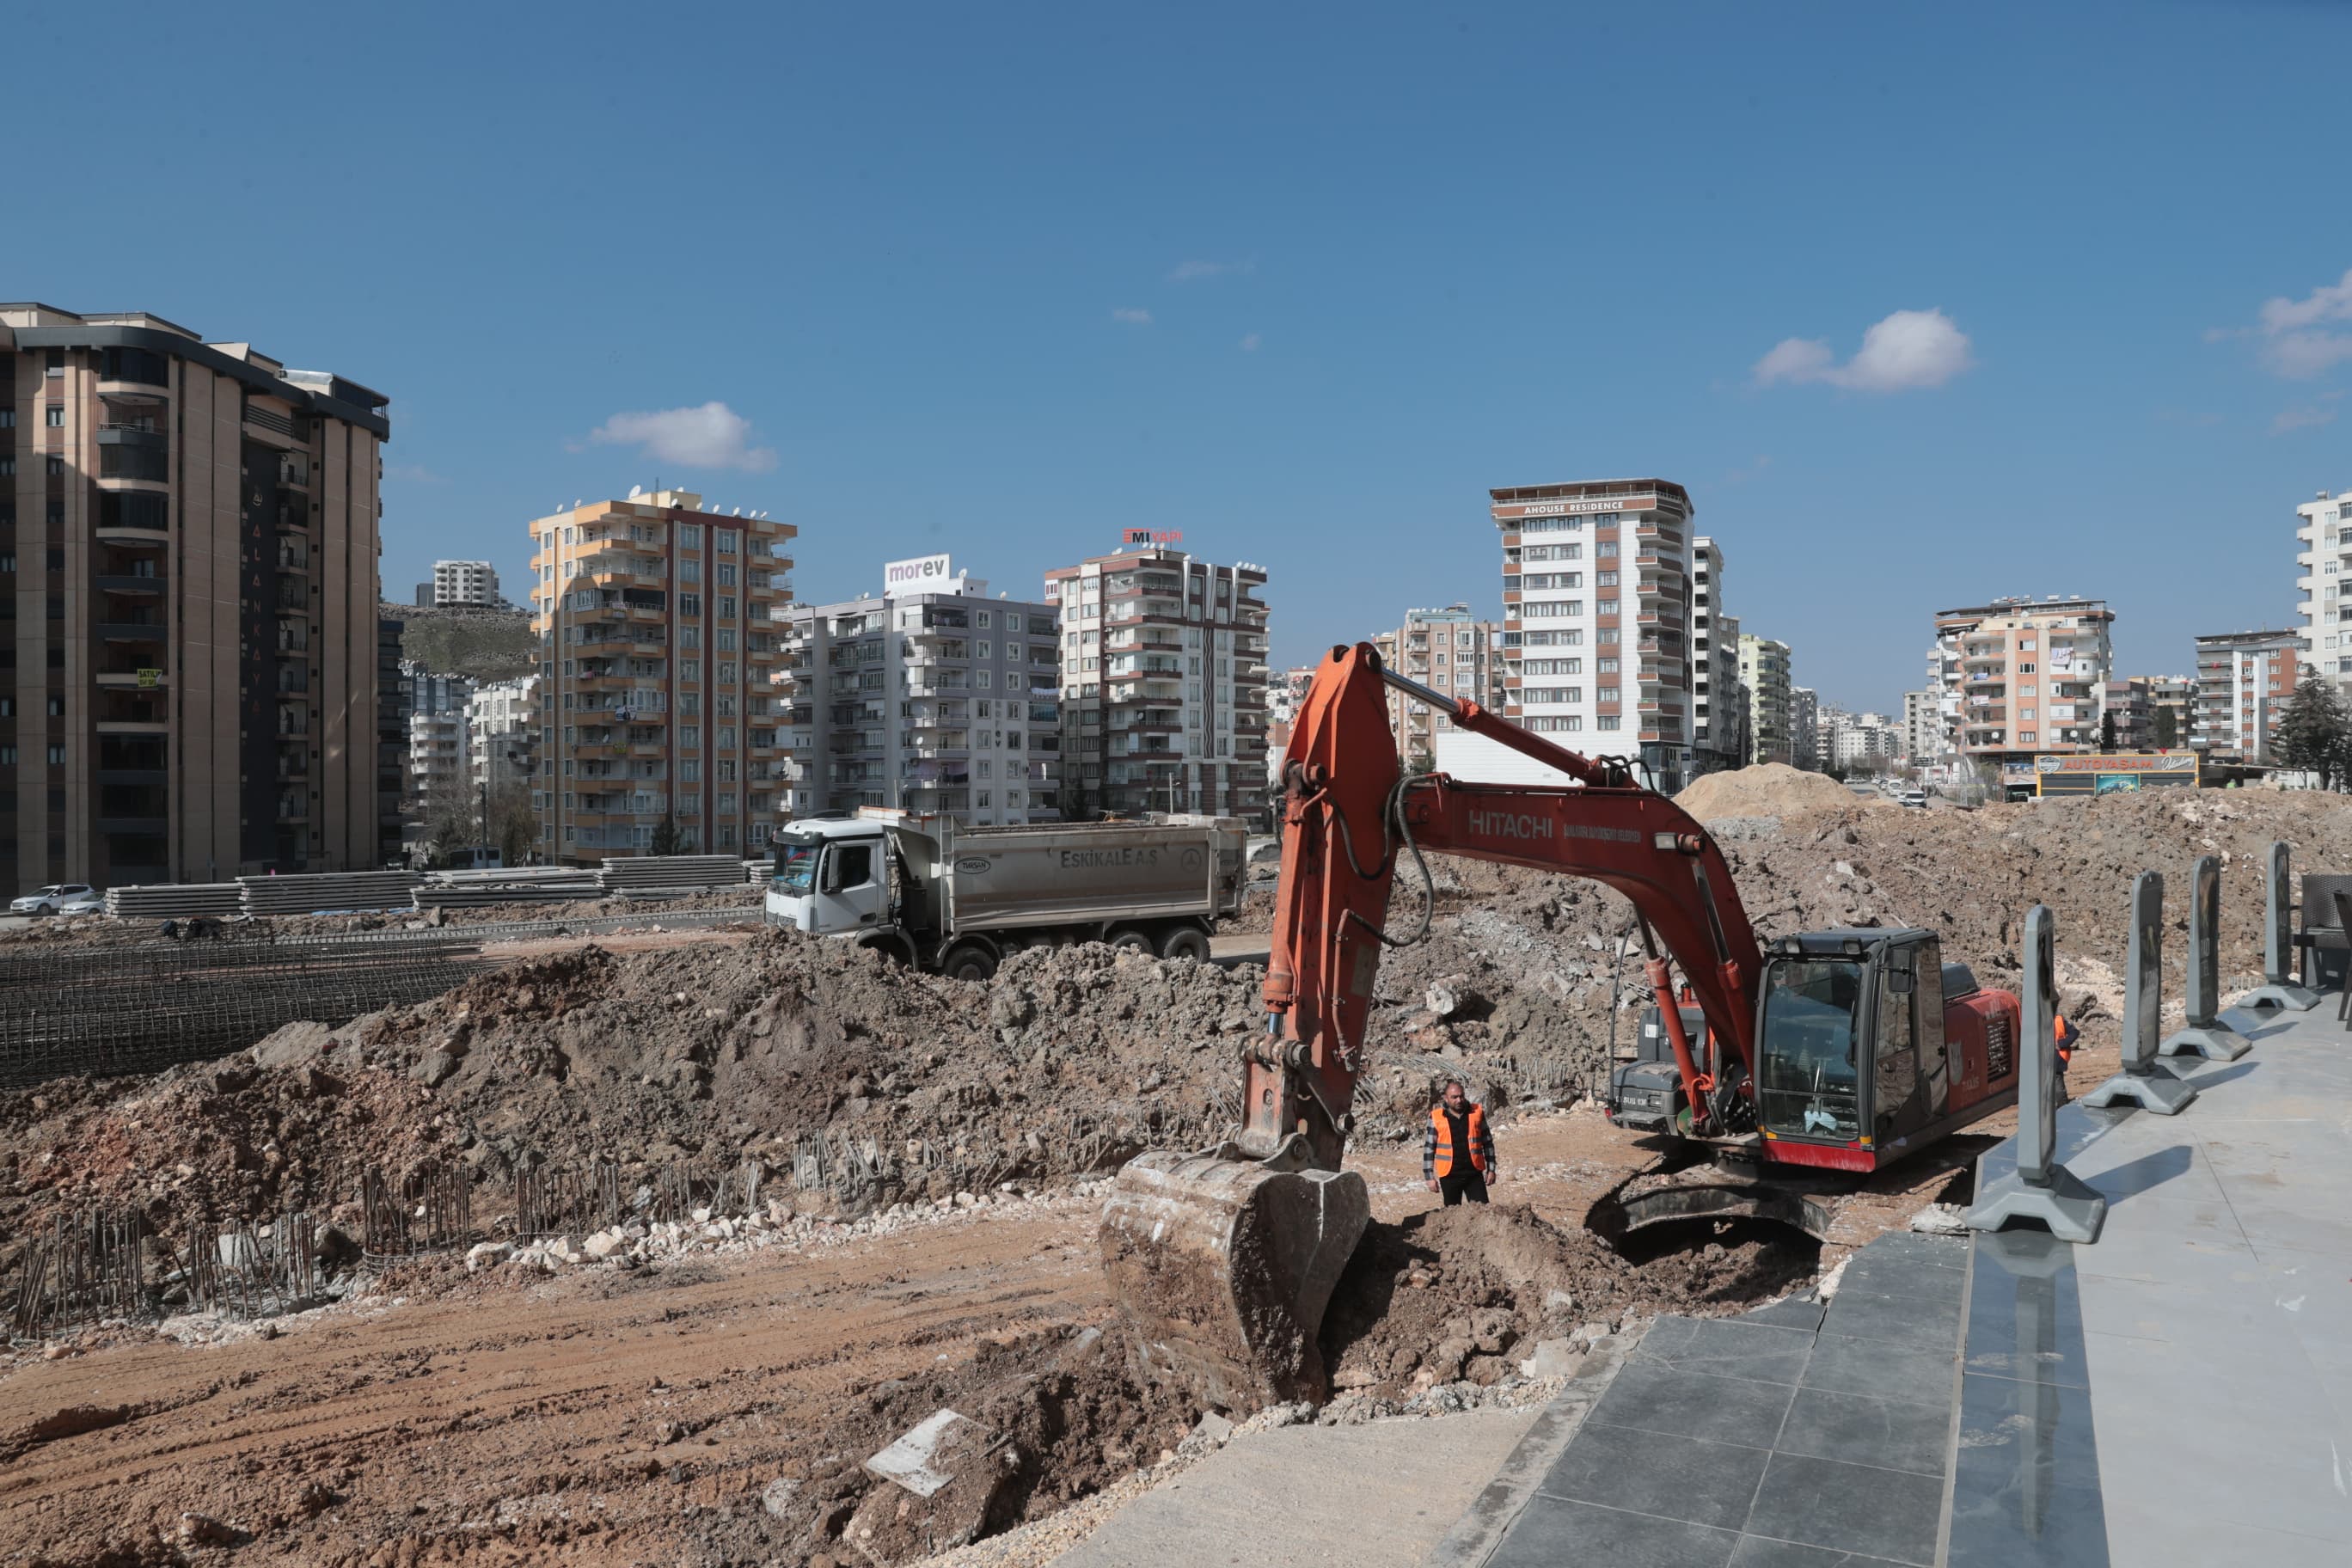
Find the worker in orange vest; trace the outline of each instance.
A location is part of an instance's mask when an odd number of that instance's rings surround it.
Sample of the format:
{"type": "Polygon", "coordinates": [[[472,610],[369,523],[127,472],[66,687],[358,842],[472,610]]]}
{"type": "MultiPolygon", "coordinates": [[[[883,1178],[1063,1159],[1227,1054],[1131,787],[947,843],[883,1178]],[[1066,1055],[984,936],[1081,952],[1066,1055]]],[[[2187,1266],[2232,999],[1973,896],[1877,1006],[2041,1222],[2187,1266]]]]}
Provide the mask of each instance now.
{"type": "Polygon", "coordinates": [[[2061,1013],[2054,1016],[2053,1040],[2059,1075],[2063,1076],[2069,1065],[2079,1037],[2079,1031],[2072,1022],[2061,1013]]]}
{"type": "Polygon", "coordinates": [[[1456,1079],[1446,1081],[1439,1102],[1433,1107],[1424,1137],[1423,1158],[1424,1181],[1430,1191],[1442,1193],[1445,1207],[1464,1202],[1487,1203],[1487,1182],[1500,1179],[1493,1142],[1483,1107],[1468,1101],[1463,1082],[1456,1079]]]}

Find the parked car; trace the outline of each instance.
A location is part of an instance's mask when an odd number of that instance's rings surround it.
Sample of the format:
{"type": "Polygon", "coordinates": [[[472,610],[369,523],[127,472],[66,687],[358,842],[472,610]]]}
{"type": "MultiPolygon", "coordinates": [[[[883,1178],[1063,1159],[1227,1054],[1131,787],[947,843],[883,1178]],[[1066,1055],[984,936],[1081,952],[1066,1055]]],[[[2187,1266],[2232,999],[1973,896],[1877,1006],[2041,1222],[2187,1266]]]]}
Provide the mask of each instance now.
{"type": "Polygon", "coordinates": [[[104,911],[103,896],[86,885],[61,884],[43,887],[34,893],[15,900],[9,907],[9,913],[16,915],[48,915],[96,913],[104,911]]]}
{"type": "Polygon", "coordinates": [[[1901,805],[1906,807],[1919,809],[1927,808],[1928,802],[1927,794],[1923,790],[1914,789],[1906,792],[1899,797],[1901,805]]]}

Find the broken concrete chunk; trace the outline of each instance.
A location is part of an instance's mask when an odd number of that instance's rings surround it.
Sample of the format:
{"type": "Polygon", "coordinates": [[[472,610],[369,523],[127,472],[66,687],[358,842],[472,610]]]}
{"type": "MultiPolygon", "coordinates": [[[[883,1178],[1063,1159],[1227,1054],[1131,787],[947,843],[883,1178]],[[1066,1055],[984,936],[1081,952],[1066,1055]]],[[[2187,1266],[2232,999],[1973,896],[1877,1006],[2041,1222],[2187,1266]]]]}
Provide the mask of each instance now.
{"type": "Polygon", "coordinates": [[[1203,1415],[1193,1428],[1192,1436],[1203,1438],[1213,1444],[1222,1445],[1233,1436],[1234,1425],[1228,1417],[1213,1411],[1203,1415]]]}
{"type": "Polygon", "coordinates": [[[474,1246],[467,1252],[465,1262],[468,1273],[478,1272],[484,1268],[500,1265],[511,1258],[515,1250],[513,1244],[503,1242],[484,1242],[474,1246]]]}
{"type": "Polygon", "coordinates": [[[1574,1370],[1578,1361],[1584,1352],[1584,1344],[1576,1339],[1549,1339],[1537,1342],[1532,1354],[1518,1363],[1521,1374],[1534,1379],[1565,1376],[1574,1370]]]}
{"type": "Polygon", "coordinates": [[[793,1517],[792,1500],[803,1484],[800,1480],[789,1478],[778,1478],[768,1484],[761,1493],[762,1507],[769,1515],[779,1520],[786,1520],[793,1517]]]}

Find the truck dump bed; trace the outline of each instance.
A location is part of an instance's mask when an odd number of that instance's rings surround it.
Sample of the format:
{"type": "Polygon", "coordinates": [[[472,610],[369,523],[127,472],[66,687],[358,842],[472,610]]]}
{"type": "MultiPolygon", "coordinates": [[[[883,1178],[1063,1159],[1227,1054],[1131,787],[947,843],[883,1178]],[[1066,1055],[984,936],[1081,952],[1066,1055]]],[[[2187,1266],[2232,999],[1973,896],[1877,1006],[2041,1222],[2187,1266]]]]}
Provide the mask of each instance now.
{"type": "Polygon", "coordinates": [[[1238,910],[1244,885],[1244,828],[1238,820],[1198,817],[1163,821],[1043,825],[954,830],[940,838],[937,879],[944,930],[964,931],[1054,924],[1195,916],[1213,918],[1238,910]]]}

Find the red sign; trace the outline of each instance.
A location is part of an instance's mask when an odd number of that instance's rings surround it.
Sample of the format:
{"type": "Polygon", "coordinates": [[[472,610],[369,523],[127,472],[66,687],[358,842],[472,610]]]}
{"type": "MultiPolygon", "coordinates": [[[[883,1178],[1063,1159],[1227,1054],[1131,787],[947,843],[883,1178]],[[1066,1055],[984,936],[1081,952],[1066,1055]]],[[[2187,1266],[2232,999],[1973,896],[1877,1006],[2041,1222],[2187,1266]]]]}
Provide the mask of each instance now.
{"type": "Polygon", "coordinates": [[[1122,530],[1121,545],[1166,545],[1181,543],[1184,536],[1181,530],[1160,530],[1130,527],[1122,530]]]}

